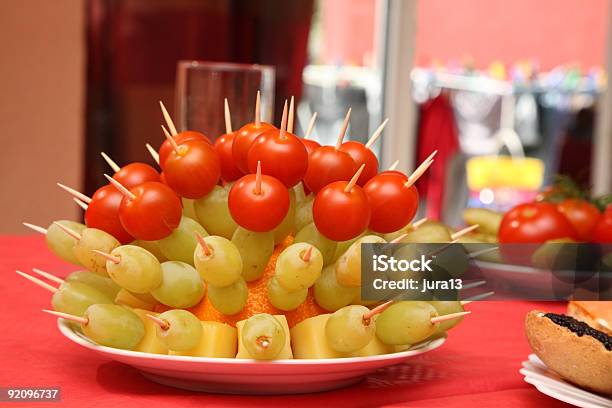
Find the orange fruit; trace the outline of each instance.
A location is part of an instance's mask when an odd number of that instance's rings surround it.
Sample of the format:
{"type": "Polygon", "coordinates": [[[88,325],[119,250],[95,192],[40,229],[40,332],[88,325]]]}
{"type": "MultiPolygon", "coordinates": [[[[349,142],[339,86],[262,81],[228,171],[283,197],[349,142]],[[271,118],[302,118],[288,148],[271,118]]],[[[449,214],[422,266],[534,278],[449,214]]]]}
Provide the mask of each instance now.
{"type": "MultiPolygon", "coordinates": [[[[216,310],[206,296],[198,305],[187,310],[195,314],[200,320],[207,321],[217,321],[235,326],[238,321],[246,319],[253,315],[261,313],[265,313],[276,315],[282,314],[286,316],[289,326],[292,327],[296,324],[310,317],[316,316],[327,312],[316,303],[314,297],[313,290],[311,287],[305,301],[297,308],[288,312],[282,311],[274,307],[269,301],[267,293],[267,289],[268,281],[274,276],[276,261],[280,253],[293,241],[293,237],[288,237],[284,242],[276,246],[262,275],[259,279],[247,283],[248,289],[248,295],[247,304],[243,310],[239,313],[231,316],[225,315],[216,310]]],[[[159,312],[170,308],[165,307],[159,312]]]]}

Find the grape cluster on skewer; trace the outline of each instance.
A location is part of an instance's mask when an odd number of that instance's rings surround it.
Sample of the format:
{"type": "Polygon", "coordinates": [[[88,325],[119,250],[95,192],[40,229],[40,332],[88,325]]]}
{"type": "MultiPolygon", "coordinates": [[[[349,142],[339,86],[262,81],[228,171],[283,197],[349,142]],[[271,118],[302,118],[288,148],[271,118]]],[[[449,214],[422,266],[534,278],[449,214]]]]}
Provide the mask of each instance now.
{"type": "Polygon", "coordinates": [[[163,104],[159,102],[167,128],[162,126],[165,138],[158,151],[146,144],[162,172],[140,162],[120,167],[107,154],[101,154],[114,172],[92,198],[59,183],[85,211],[85,225],[70,221],[53,222],[48,229],[25,223],[29,227],[45,235],[49,248],[63,260],[86,268],[63,280],[41,270],[33,271],[60,286],[56,287],[24,272],[19,274],[52,292],[54,314],[79,324],[86,335],[99,344],[145,352],[260,359],[341,357],[389,353],[444,334],[466,314],[460,302],[388,302],[370,310],[361,299],[361,244],[395,242],[453,242],[456,238],[444,227],[421,220],[411,224],[419,202],[414,183],[433,162],[435,151],[409,176],[392,168],[378,173],[378,161],[370,148],[383,133],[386,119],[366,144],[344,140],[350,121],[350,108],[335,146],[321,146],[310,138],[317,114],[312,117],[304,138],[294,135],[294,102],[284,106],[280,129],[260,120],[258,93],[254,121],[233,132],[228,103],[225,99],[226,132],[213,143],[202,132],[178,131],[163,104]]]}

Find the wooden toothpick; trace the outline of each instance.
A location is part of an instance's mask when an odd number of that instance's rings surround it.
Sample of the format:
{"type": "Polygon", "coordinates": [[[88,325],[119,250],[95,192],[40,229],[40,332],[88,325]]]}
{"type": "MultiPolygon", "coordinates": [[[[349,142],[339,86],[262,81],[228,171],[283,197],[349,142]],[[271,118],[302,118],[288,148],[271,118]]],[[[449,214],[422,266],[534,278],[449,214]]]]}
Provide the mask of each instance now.
{"type": "Polygon", "coordinates": [[[260,104],[260,91],[258,90],[256,95],[255,114],[255,123],[256,127],[259,127],[261,124],[260,104]]]}
{"type": "Polygon", "coordinates": [[[42,310],[42,311],[49,314],[68,320],[85,325],[89,322],[87,318],[73,315],[61,312],[54,311],[45,309],[42,310]]]}
{"type": "Polygon", "coordinates": [[[437,154],[437,150],[436,150],[418,166],[412,174],[408,177],[408,181],[405,184],[406,187],[410,187],[418,180],[433,163],[433,157],[437,154]]]}
{"type": "Polygon", "coordinates": [[[336,144],[336,150],[339,150],[343,142],[349,123],[352,108],[349,108],[346,115],[336,144]]]}
{"type": "Polygon", "coordinates": [[[314,113],[309,122],[304,138],[305,139],[309,138],[314,128],[314,127],[318,114],[319,113],[315,112],[314,113]]]}
{"type": "Polygon", "coordinates": [[[116,180],[106,174],[104,174],[104,175],[111,184],[120,192],[125,196],[132,200],[136,198],[136,196],[124,186],[116,180]]]}
{"type": "Polygon", "coordinates": [[[313,247],[311,244],[301,257],[302,260],[307,263],[310,261],[312,254],[313,247]]]}
{"type": "Polygon", "coordinates": [[[154,315],[150,314],[146,314],[146,317],[152,321],[160,327],[164,331],[169,329],[170,328],[170,324],[169,322],[154,315]]]}
{"type": "Polygon", "coordinates": [[[73,197],[73,201],[80,207],[85,211],[88,209],[88,204],[87,204],[75,197],[73,197]]]}
{"type": "Polygon", "coordinates": [[[57,226],[70,236],[78,241],[82,239],[82,235],[76,231],[58,222],[54,221],[53,224],[57,226]]]}
{"type": "Polygon", "coordinates": [[[365,167],[365,163],[364,162],[359,168],[348,183],[344,190],[344,192],[349,193],[355,185],[365,167]]]}
{"type": "Polygon", "coordinates": [[[66,191],[70,194],[84,202],[88,204],[91,202],[91,198],[80,192],[74,189],[63,184],[58,182],[59,183],[56,183],[59,187],[66,191]]]}
{"type": "Polygon", "coordinates": [[[449,320],[455,319],[466,315],[471,314],[471,311],[465,311],[463,312],[452,313],[450,314],[444,315],[432,318],[430,320],[431,323],[434,324],[449,320]]]}
{"type": "Polygon", "coordinates": [[[286,138],[287,126],[287,100],[285,100],[285,101],[282,114],[281,123],[279,131],[279,137],[280,139],[284,139],[286,138]]]}
{"type": "Polygon", "coordinates": [[[232,133],[232,129],[231,118],[229,103],[226,97],[224,100],[224,114],[225,122],[226,134],[228,134],[232,133]]]}
{"type": "Polygon", "coordinates": [[[161,126],[163,131],[166,138],[171,145],[173,149],[175,152],[178,151],[178,145],[174,138],[167,130],[162,124],[161,126]]]}
{"type": "Polygon", "coordinates": [[[64,283],[64,280],[50,273],[41,270],[33,267],[32,271],[41,276],[47,279],[57,283],[62,284],[64,283]]]}
{"type": "Polygon", "coordinates": [[[394,300],[390,300],[372,309],[368,312],[363,315],[363,321],[364,325],[368,326],[370,324],[371,318],[377,314],[381,313],[393,304],[394,300]]]}
{"type": "Polygon", "coordinates": [[[473,296],[465,300],[460,302],[462,306],[470,303],[474,301],[481,300],[485,298],[489,297],[495,294],[494,290],[489,292],[487,292],[477,295],[473,296]]]}
{"type": "Polygon", "coordinates": [[[44,235],[46,235],[47,231],[47,229],[43,227],[29,223],[25,222],[22,223],[22,224],[27,227],[31,229],[44,235]]]}
{"type": "Polygon", "coordinates": [[[199,245],[201,246],[203,251],[206,256],[208,256],[212,255],[212,251],[210,247],[206,242],[202,236],[202,235],[195,231],[195,235],[199,245]]]}
{"type": "Polygon", "coordinates": [[[39,286],[53,293],[57,292],[59,289],[37,278],[30,275],[17,270],[16,273],[21,276],[39,286]]]}
{"type": "Polygon", "coordinates": [[[396,170],[396,169],[398,166],[400,162],[399,158],[398,160],[397,160],[391,164],[391,165],[388,169],[388,171],[391,171],[396,170]]]}
{"type": "Polygon", "coordinates": [[[155,162],[159,165],[159,153],[148,143],[145,144],[145,145],[149,153],[155,162]]]}
{"type": "Polygon", "coordinates": [[[261,161],[258,161],[257,165],[256,178],[256,183],[255,187],[254,192],[257,195],[261,194],[262,176],[261,165],[261,161]]]}
{"type": "Polygon", "coordinates": [[[120,257],[98,250],[95,249],[91,251],[105,258],[109,261],[115,264],[116,264],[120,263],[121,259],[120,257]]]}
{"type": "Polygon", "coordinates": [[[101,155],[106,162],[111,168],[115,173],[119,171],[120,170],[120,166],[116,165],[118,164],[112,160],[105,152],[101,152],[101,155]]]}
{"type": "Polygon", "coordinates": [[[288,115],[287,130],[289,133],[293,133],[294,129],[294,96],[292,96],[290,100],[289,111],[288,115]]]}
{"type": "Polygon", "coordinates": [[[178,133],[176,128],[162,101],[159,101],[163,116],[172,136],[176,136],[178,133]]]}
{"type": "Polygon", "coordinates": [[[371,147],[377,140],[381,135],[383,131],[389,120],[387,117],[382,123],[375,131],[371,137],[368,141],[365,146],[367,148],[371,148],[371,147]]]}
{"type": "Polygon", "coordinates": [[[476,224],[462,229],[452,234],[451,235],[451,240],[455,240],[477,229],[480,225],[476,224]]]}

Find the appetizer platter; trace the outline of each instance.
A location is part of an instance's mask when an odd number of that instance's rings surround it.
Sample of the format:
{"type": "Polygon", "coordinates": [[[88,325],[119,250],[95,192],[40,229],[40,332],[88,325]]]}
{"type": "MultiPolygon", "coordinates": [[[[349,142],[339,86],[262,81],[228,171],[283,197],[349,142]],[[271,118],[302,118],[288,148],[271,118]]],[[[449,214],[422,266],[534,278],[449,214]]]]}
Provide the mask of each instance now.
{"type": "Polygon", "coordinates": [[[190,130],[178,131],[161,101],[165,139],[158,150],[146,145],[161,171],[142,162],[120,166],[102,152],[114,174],[91,197],[58,182],[84,210],[84,224],[67,220],[54,221],[46,228],[27,223],[23,224],[44,235],[50,251],[79,269],[63,278],[49,271],[16,272],[52,294],[49,314],[59,317],[60,333],[77,344],[142,370],[146,377],[173,386],[206,391],[246,393],[310,392],[351,384],[375,369],[398,363],[442,345],[449,331],[463,320],[467,298],[462,301],[406,301],[366,302],[361,299],[361,244],[395,242],[455,242],[478,226],[455,232],[441,224],[426,220],[413,221],[419,203],[414,183],[434,161],[435,151],[408,176],[392,168],[379,172],[379,162],[370,148],[382,134],[385,121],[365,144],[344,140],[350,118],[350,108],[335,146],[321,146],[309,137],[316,122],[314,115],[303,138],[293,134],[293,101],[284,107],[280,128],[260,121],[258,93],[254,120],[234,132],[227,99],[225,103],[226,133],[213,142],[204,134],[190,130]],[[272,379],[277,386],[266,386],[272,379]]]}

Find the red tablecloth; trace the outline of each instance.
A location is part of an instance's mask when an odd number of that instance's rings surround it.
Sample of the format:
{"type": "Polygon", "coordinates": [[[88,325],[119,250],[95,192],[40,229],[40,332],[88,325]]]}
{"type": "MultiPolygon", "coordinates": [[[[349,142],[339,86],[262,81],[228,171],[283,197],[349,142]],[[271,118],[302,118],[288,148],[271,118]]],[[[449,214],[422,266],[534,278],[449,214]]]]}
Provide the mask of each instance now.
{"type": "MultiPolygon", "coordinates": [[[[357,385],[335,391],[306,395],[267,397],[216,395],[183,391],[155,384],[145,379],[134,369],[96,355],[68,341],[57,331],[55,319],[39,310],[48,307],[50,294],[23,279],[13,272],[17,269],[28,271],[35,267],[65,275],[71,267],[55,259],[46,248],[42,236],[0,237],[0,269],[2,273],[0,304],[1,315],[0,344],[2,355],[0,366],[0,386],[61,386],[63,405],[79,407],[182,407],[263,405],[268,408],[286,406],[299,407],[303,406],[356,407],[407,405],[414,407],[545,407],[566,405],[542,394],[524,381],[518,370],[530,351],[524,336],[523,320],[527,311],[536,308],[562,312],[564,306],[557,303],[540,304],[525,302],[474,302],[467,307],[474,312],[458,327],[451,332],[448,341],[440,348],[414,359],[410,363],[381,370],[357,385]]],[[[28,405],[58,407],[56,403],[28,405]]]]}

